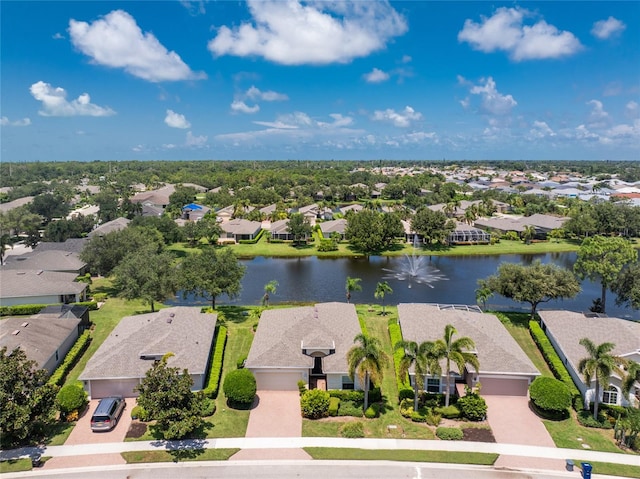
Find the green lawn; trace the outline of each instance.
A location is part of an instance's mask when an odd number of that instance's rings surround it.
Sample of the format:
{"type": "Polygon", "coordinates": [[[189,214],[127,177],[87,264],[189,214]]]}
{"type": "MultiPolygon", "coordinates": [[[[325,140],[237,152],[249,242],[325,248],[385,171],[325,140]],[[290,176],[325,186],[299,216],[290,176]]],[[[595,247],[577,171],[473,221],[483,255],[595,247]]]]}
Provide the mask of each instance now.
{"type": "Polygon", "coordinates": [[[216,461],[227,460],[240,449],[190,449],[192,450],[160,451],[134,451],[121,453],[121,455],[128,464],[137,463],[177,462],[182,461],[216,461]]]}
{"type": "Polygon", "coordinates": [[[587,461],[576,459],[574,459],[575,467],[579,468],[581,462],[587,462],[592,465],[592,474],[616,476],[627,478],[640,478],[640,466],[636,466],[620,464],[599,462],[587,461]]]}
{"type": "Polygon", "coordinates": [[[27,458],[21,458],[21,459],[2,461],[0,463],[0,473],[11,473],[28,471],[32,471],[32,463],[31,459],[27,458]]]}
{"type": "Polygon", "coordinates": [[[614,444],[613,434],[613,430],[608,430],[584,427],[579,424],[572,410],[572,417],[562,421],[558,421],[542,420],[545,426],[549,432],[556,446],[560,448],[579,449],[584,450],[583,444],[590,446],[590,450],[619,453],[624,452],[614,444]]]}
{"type": "Polygon", "coordinates": [[[498,458],[498,454],[467,452],[433,451],[395,450],[344,449],[336,448],[308,447],[303,449],[311,455],[313,459],[326,460],[381,460],[415,462],[442,463],[471,464],[476,465],[493,465],[498,458]]]}
{"type": "Polygon", "coordinates": [[[497,312],[496,315],[521,348],[527,355],[534,365],[543,376],[554,377],[537,346],[533,340],[529,331],[529,321],[530,315],[527,313],[503,313],[497,312]]]}
{"type": "MultiPolygon", "coordinates": [[[[533,243],[528,245],[520,241],[502,240],[494,245],[472,245],[446,246],[436,245],[418,250],[418,254],[445,256],[490,255],[513,254],[535,254],[553,252],[566,252],[577,251],[580,243],[567,240],[562,240],[558,242],[547,242],[533,243]]],[[[363,253],[356,251],[346,242],[339,243],[337,251],[321,252],[317,250],[318,239],[314,242],[307,245],[294,245],[290,243],[268,243],[266,234],[260,239],[256,244],[237,244],[229,246],[241,257],[265,256],[270,257],[296,257],[307,256],[330,257],[341,257],[362,256],[363,253]]],[[[387,250],[377,253],[384,256],[396,256],[414,252],[413,245],[406,243],[397,243],[387,250]]],[[[179,242],[168,248],[178,256],[182,256],[198,249],[179,242]]]]}

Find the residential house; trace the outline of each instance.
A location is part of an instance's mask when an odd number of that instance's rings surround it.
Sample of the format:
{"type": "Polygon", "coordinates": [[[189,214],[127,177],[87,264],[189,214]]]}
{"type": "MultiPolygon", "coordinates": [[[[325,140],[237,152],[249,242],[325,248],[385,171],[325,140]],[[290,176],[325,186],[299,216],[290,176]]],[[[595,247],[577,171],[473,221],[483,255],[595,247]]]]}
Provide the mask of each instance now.
{"type": "MultiPolygon", "coordinates": [[[[587,338],[597,345],[606,342],[611,342],[616,346],[610,353],[628,360],[632,360],[640,363],[640,322],[636,322],[613,317],[601,317],[600,315],[562,310],[540,310],[541,326],[582,394],[586,404],[593,401],[595,393],[595,377],[590,384],[586,384],[583,376],[577,368],[582,359],[589,356],[586,350],[580,343],[581,338],[587,338]]],[[[636,383],[629,397],[623,397],[621,385],[622,378],[614,372],[609,379],[610,385],[600,392],[599,400],[606,404],[625,406],[640,401],[640,384],[636,383]]]]}
{"type": "Polygon", "coordinates": [[[76,317],[50,318],[39,318],[35,316],[30,318],[20,317],[11,317],[2,320],[2,328],[0,328],[0,348],[6,347],[8,352],[18,348],[24,351],[28,359],[35,361],[37,369],[45,369],[50,375],[61,364],[65,356],[77,339],[79,334],[81,319],[76,317]]]}
{"type": "Polygon", "coordinates": [[[90,397],[96,399],[114,395],[121,395],[125,397],[135,397],[139,394],[134,390],[145,376],[147,370],[169,353],[173,354],[167,361],[168,366],[187,370],[193,381],[192,390],[199,390],[205,387],[211,348],[214,337],[217,315],[208,313],[201,313],[201,307],[171,307],[152,313],[125,317],[121,320],[90,359],[79,378],[90,397]]]}
{"type": "Polygon", "coordinates": [[[283,219],[271,223],[270,229],[271,239],[282,240],[287,241],[291,241],[295,239],[293,234],[289,232],[288,223],[289,225],[289,219],[283,219]]]}
{"type": "Polygon", "coordinates": [[[104,223],[96,228],[87,235],[88,238],[92,238],[98,236],[104,236],[110,233],[115,231],[119,231],[125,229],[129,224],[132,221],[124,217],[120,217],[111,221],[104,223]]]}
{"type": "Polygon", "coordinates": [[[191,203],[182,207],[182,219],[190,221],[198,221],[211,211],[211,208],[203,205],[199,205],[195,203],[191,203]]]}
{"type": "Polygon", "coordinates": [[[11,210],[28,204],[32,202],[35,196],[28,196],[26,197],[19,198],[9,202],[4,203],[0,203],[0,213],[5,213],[11,210]]]}
{"type": "Polygon", "coordinates": [[[461,222],[455,222],[455,228],[448,236],[447,242],[454,245],[475,244],[488,244],[491,240],[491,234],[485,231],[461,222]]]}
{"type": "MultiPolygon", "coordinates": [[[[540,374],[531,361],[504,327],[496,316],[482,312],[477,306],[462,306],[416,303],[403,303],[398,305],[399,322],[404,340],[420,343],[427,341],[435,341],[443,337],[446,325],[453,325],[457,332],[453,339],[465,336],[469,337],[475,342],[475,351],[470,351],[476,355],[480,366],[477,372],[470,366],[461,371],[453,363],[451,373],[458,385],[456,389],[459,393],[464,390],[464,386],[475,387],[480,383],[482,395],[495,395],[526,396],[531,382],[540,374]]],[[[432,392],[446,392],[446,365],[441,361],[442,376],[428,378],[425,385],[426,390],[432,392]]]]}
{"type": "Polygon", "coordinates": [[[342,218],[343,219],[332,220],[319,223],[320,228],[322,235],[326,238],[330,238],[334,233],[338,233],[340,235],[340,239],[343,240],[345,239],[345,235],[346,229],[348,223],[346,219],[342,218]]]}
{"type": "Polygon", "coordinates": [[[257,237],[261,230],[261,222],[242,219],[235,219],[219,223],[223,233],[219,239],[226,243],[228,240],[232,240],[236,243],[241,240],[251,240],[257,237]]]}
{"type": "Polygon", "coordinates": [[[89,240],[88,238],[70,238],[63,242],[40,242],[33,250],[33,252],[38,253],[46,251],[61,251],[74,253],[79,256],[89,240]]]}
{"type": "Polygon", "coordinates": [[[9,270],[2,268],[0,272],[0,306],[10,306],[24,304],[46,304],[71,303],[85,301],[87,284],[75,281],[77,275],[73,273],[36,270],[9,270]]]}
{"type": "Polygon", "coordinates": [[[12,255],[7,257],[2,268],[6,270],[23,270],[52,271],[74,273],[81,276],[87,272],[87,264],[80,259],[78,253],[56,250],[36,250],[31,252],[20,255],[12,255]]]}
{"type": "Polygon", "coordinates": [[[363,210],[364,208],[362,205],[358,204],[353,204],[342,207],[339,208],[339,212],[343,215],[345,215],[350,212],[357,213],[363,210]]]}
{"type": "Polygon", "coordinates": [[[348,372],[347,353],[354,344],[354,339],[361,331],[354,304],[331,302],[309,306],[279,309],[267,309],[262,313],[245,366],[255,374],[258,390],[298,390],[298,381],[303,381],[309,388],[330,389],[362,389],[358,379],[350,380],[348,372]]]}
{"type": "Polygon", "coordinates": [[[169,198],[176,190],[175,185],[169,184],[157,189],[138,193],[129,199],[133,203],[138,203],[143,205],[153,205],[164,209],[170,204],[169,198]]]}
{"type": "Polygon", "coordinates": [[[37,319],[76,319],[80,320],[78,327],[78,332],[80,333],[90,327],[90,321],[89,308],[79,304],[57,304],[46,306],[40,310],[40,312],[30,317],[37,319]]]}

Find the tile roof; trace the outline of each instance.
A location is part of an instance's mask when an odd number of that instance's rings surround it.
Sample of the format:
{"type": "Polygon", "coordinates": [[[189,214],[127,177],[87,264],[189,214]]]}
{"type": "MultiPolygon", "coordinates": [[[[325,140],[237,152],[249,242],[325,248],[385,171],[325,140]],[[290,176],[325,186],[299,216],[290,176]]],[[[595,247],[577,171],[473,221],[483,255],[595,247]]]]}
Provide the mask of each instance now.
{"type": "MultiPolygon", "coordinates": [[[[475,342],[477,354],[480,365],[480,373],[489,374],[511,374],[538,375],[539,373],[531,361],[504,327],[495,315],[468,310],[450,309],[440,309],[437,305],[421,303],[403,303],[398,305],[399,322],[401,326],[404,339],[418,342],[433,341],[443,337],[445,326],[449,323],[456,328],[457,334],[454,339],[464,336],[469,336],[475,342]]],[[[452,370],[457,372],[457,367],[453,365],[452,370]]]]}
{"type": "Polygon", "coordinates": [[[313,358],[302,354],[302,344],[309,346],[323,346],[335,344],[335,353],[327,356],[323,360],[323,370],[327,373],[344,373],[348,371],[346,356],[348,351],[354,344],[354,339],[361,331],[354,304],[330,302],[303,307],[268,309],[262,313],[246,364],[247,368],[312,368],[313,358]]]}
{"type": "Polygon", "coordinates": [[[171,307],[152,313],[124,317],[118,324],[91,358],[80,376],[80,380],[87,380],[117,378],[141,378],[153,364],[153,360],[141,359],[141,354],[162,355],[170,352],[174,354],[168,361],[168,366],[188,369],[190,374],[204,374],[207,368],[210,349],[214,334],[217,315],[201,313],[201,307],[171,307]]]}

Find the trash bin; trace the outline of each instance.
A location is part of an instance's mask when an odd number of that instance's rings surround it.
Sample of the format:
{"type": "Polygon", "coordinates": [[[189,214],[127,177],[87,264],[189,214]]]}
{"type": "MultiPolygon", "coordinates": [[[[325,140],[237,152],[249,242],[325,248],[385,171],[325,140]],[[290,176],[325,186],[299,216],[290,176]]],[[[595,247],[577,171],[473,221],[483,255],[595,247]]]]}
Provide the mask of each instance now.
{"type": "Polygon", "coordinates": [[[582,469],[582,475],[583,479],[591,479],[592,465],[589,463],[583,462],[581,463],[582,469]]]}
{"type": "Polygon", "coordinates": [[[566,467],[567,471],[573,471],[574,469],[574,461],[571,459],[566,459],[566,467]]]}

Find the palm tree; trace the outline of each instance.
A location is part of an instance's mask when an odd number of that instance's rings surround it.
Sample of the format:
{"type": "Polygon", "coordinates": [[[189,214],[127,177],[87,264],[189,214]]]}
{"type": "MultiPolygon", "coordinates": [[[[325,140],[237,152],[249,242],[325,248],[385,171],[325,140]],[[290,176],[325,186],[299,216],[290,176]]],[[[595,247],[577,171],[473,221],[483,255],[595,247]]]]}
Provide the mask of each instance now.
{"type": "Polygon", "coordinates": [[[269,306],[269,302],[270,296],[271,294],[275,295],[276,293],[277,286],[279,285],[278,281],[274,280],[270,280],[264,287],[264,294],[262,300],[262,304],[267,307],[269,306]]]}
{"type": "Polygon", "coordinates": [[[418,345],[415,341],[400,341],[395,345],[395,349],[403,349],[404,355],[399,366],[399,373],[401,377],[405,377],[412,365],[414,366],[414,411],[418,411],[418,401],[419,391],[424,389],[424,385],[425,375],[441,377],[441,368],[438,359],[434,354],[435,348],[435,343],[431,342],[424,342],[418,345]]]}
{"type": "Polygon", "coordinates": [[[383,378],[383,369],[389,359],[382,349],[380,342],[377,338],[368,336],[364,334],[357,334],[354,339],[354,343],[358,343],[351,348],[347,353],[347,357],[349,372],[349,377],[353,380],[356,374],[364,386],[364,412],[368,407],[369,381],[378,382],[383,378]]]}
{"type": "Polygon", "coordinates": [[[623,377],[623,372],[619,365],[625,362],[623,359],[609,353],[615,348],[615,344],[609,342],[605,342],[596,346],[589,338],[582,338],[578,343],[587,349],[588,356],[580,360],[578,367],[579,372],[584,375],[585,383],[590,386],[592,379],[595,379],[594,417],[597,421],[600,389],[608,387],[611,374],[614,372],[623,377]]]}
{"type": "Polygon", "coordinates": [[[347,277],[345,286],[347,302],[349,303],[351,298],[351,293],[356,291],[360,291],[362,290],[362,286],[360,284],[361,279],[359,278],[355,278],[347,277]]]}
{"type": "Polygon", "coordinates": [[[435,344],[434,353],[437,358],[446,360],[446,377],[445,406],[449,406],[450,396],[451,362],[454,362],[458,367],[460,374],[462,374],[465,367],[468,364],[472,365],[477,372],[479,368],[479,362],[476,354],[471,351],[475,349],[475,342],[470,338],[465,336],[459,338],[454,341],[453,336],[458,332],[453,325],[449,324],[445,326],[443,338],[437,340],[435,344]]]}
{"type": "Polygon", "coordinates": [[[385,295],[394,293],[392,289],[386,281],[382,281],[377,283],[375,292],[374,293],[374,297],[377,299],[381,299],[382,303],[382,315],[386,315],[384,300],[385,295]]]}
{"type": "MultiPolygon", "coordinates": [[[[635,383],[640,383],[640,363],[633,361],[628,361],[627,366],[627,373],[624,378],[622,384],[622,391],[625,396],[629,398],[633,387],[635,383]]],[[[640,408],[640,403],[636,405],[640,408]]]]}
{"type": "Polygon", "coordinates": [[[492,290],[488,287],[487,281],[484,279],[479,279],[478,282],[478,289],[475,290],[476,301],[479,303],[482,303],[482,309],[485,310],[486,308],[486,301],[494,294],[492,290]]]}
{"type": "Polygon", "coordinates": [[[535,237],[536,231],[535,227],[531,225],[525,225],[522,233],[522,237],[525,242],[525,244],[530,244],[532,239],[535,237]]]}

